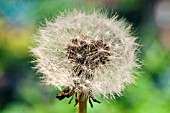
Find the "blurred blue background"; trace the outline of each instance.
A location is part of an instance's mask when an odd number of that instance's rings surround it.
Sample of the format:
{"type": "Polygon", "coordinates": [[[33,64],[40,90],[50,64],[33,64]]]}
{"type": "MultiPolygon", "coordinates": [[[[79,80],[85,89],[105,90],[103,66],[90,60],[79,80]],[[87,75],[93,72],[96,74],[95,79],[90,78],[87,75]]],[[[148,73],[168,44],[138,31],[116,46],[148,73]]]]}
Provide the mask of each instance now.
{"type": "Polygon", "coordinates": [[[116,13],[121,16],[118,18],[124,18],[129,22],[133,24],[134,35],[139,37],[139,41],[142,46],[140,56],[139,56],[143,63],[142,71],[138,77],[135,86],[129,86],[123,93],[123,97],[118,97],[114,100],[108,102],[101,98],[102,104],[95,104],[93,109],[88,104],[88,113],[170,113],[170,38],[170,0],[0,0],[0,113],[74,113],[77,111],[77,107],[73,107],[74,102],[70,105],[68,104],[69,98],[59,102],[55,97],[57,90],[49,86],[43,86],[38,83],[39,81],[38,76],[32,68],[34,64],[31,63],[32,58],[28,48],[34,45],[32,38],[37,32],[39,27],[44,25],[46,19],[50,20],[64,10],[70,10],[83,7],[86,10],[97,9],[104,8],[108,13],[108,17],[112,17],[116,13]]]}

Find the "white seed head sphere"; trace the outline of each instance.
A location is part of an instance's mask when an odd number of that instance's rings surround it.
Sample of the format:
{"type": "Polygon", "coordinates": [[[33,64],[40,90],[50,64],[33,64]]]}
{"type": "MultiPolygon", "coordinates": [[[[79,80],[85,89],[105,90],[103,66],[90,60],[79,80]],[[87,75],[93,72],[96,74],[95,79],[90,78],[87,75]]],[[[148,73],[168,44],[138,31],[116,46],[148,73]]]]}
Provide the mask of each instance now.
{"type": "Polygon", "coordinates": [[[102,14],[98,12],[86,13],[82,11],[73,11],[73,12],[62,14],[52,21],[54,22],[46,21],[46,27],[40,29],[38,34],[35,38],[37,43],[35,48],[32,48],[32,51],[36,59],[37,64],[36,67],[39,73],[43,75],[42,77],[43,83],[54,86],[59,89],[66,87],[73,89],[77,92],[84,92],[87,96],[92,94],[102,94],[105,98],[113,97],[116,95],[120,95],[124,88],[129,84],[134,83],[135,76],[132,75],[134,69],[139,67],[137,55],[138,45],[135,41],[137,37],[131,36],[130,29],[131,27],[126,24],[123,20],[117,20],[116,16],[112,18],[107,18],[106,14],[102,14]]]}

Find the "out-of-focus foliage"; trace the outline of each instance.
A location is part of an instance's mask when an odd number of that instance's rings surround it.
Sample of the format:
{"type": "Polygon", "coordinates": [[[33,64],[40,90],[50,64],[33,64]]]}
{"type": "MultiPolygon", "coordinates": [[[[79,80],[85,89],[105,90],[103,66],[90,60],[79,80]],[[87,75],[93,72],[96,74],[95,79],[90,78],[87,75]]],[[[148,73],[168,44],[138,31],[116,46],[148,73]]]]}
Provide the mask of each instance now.
{"type": "Polygon", "coordinates": [[[164,29],[160,28],[155,22],[155,13],[154,11],[156,4],[159,4],[159,0],[93,0],[43,0],[0,0],[0,113],[66,113],[74,113],[77,111],[77,107],[73,107],[75,102],[72,102],[71,105],[67,104],[69,99],[61,101],[56,100],[55,96],[58,90],[50,87],[40,85],[38,76],[32,68],[34,65],[31,61],[32,57],[28,48],[34,45],[32,38],[38,29],[38,27],[44,26],[45,21],[46,19],[50,20],[57,16],[61,11],[74,9],[82,6],[86,10],[92,9],[95,7],[99,8],[104,7],[108,13],[108,17],[111,17],[113,14],[118,13],[121,19],[123,17],[133,24],[135,30],[134,35],[140,36],[139,41],[142,44],[140,57],[143,63],[142,71],[139,75],[135,85],[127,88],[125,92],[123,92],[124,96],[116,98],[117,99],[109,102],[101,98],[102,104],[94,104],[93,110],[88,104],[88,112],[91,113],[95,112],[102,113],[169,113],[170,109],[170,62],[170,54],[168,48],[164,48],[162,41],[161,34],[164,29]]]}

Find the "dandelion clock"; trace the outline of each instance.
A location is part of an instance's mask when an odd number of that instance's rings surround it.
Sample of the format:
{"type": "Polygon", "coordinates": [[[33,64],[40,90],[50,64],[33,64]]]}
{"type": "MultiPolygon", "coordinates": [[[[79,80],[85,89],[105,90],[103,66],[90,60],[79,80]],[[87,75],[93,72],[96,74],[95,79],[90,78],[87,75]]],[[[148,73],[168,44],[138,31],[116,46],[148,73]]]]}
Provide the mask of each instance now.
{"type": "Polygon", "coordinates": [[[134,83],[135,76],[131,75],[138,66],[139,68],[137,55],[138,45],[135,41],[137,38],[131,35],[130,27],[122,20],[117,20],[116,16],[111,18],[107,18],[106,14],[102,14],[95,11],[91,13],[87,13],[80,11],[75,10],[75,11],[67,13],[62,14],[52,21],[53,22],[47,21],[46,23],[46,27],[40,29],[38,34],[35,38],[36,46],[31,50],[36,59],[36,68],[38,72],[42,74],[42,82],[47,85],[51,85],[62,91],[56,95],[56,99],[62,100],[66,98],[70,98],[69,104],[74,98],[75,102],[75,106],[79,103],[79,113],[86,113],[87,101],[93,108],[93,102],[100,103],[100,100],[96,99],[96,95],[101,95],[105,98],[112,99],[116,95],[120,96],[127,85],[134,83]]]}

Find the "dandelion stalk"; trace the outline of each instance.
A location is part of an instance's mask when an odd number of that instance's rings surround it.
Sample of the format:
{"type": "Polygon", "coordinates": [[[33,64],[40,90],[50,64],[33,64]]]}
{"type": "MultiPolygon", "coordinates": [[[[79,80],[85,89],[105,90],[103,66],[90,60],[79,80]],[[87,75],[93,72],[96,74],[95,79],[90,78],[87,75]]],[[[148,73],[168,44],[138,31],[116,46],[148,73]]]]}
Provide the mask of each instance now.
{"type": "MultiPolygon", "coordinates": [[[[87,113],[87,98],[85,97],[84,99],[79,99],[78,113],[87,113]]],[[[80,98],[80,94],[79,93],[79,98],[80,98]]]]}
{"type": "Polygon", "coordinates": [[[87,113],[87,102],[89,102],[90,106],[93,107],[93,102],[100,103],[100,101],[96,99],[96,95],[102,95],[106,98],[111,99],[115,97],[115,95],[121,96],[124,89],[127,85],[134,83],[135,78],[132,74],[135,68],[139,68],[137,53],[139,45],[135,41],[137,38],[131,35],[130,27],[122,20],[117,20],[116,16],[112,18],[107,18],[107,16],[98,12],[87,13],[80,11],[75,10],[75,11],[69,13],[65,13],[59,16],[52,22],[47,21],[47,24],[45,28],[41,28],[38,35],[35,38],[37,43],[36,47],[31,49],[34,55],[35,55],[37,64],[35,68],[37,69],[39,73],[43,74],[42,81],[44,84],[51,85],[61,90],[61,92],[56,95],[57,100],[62,100],[65,98],[70,98],[69,105],[75,98],[75,106],[79,103],[79,113],[87,113]]]}

